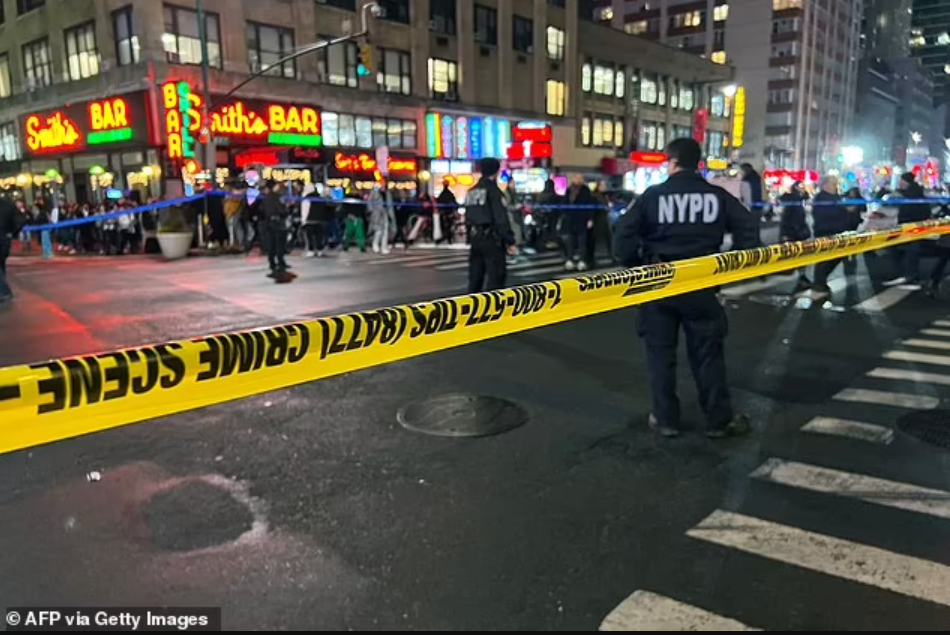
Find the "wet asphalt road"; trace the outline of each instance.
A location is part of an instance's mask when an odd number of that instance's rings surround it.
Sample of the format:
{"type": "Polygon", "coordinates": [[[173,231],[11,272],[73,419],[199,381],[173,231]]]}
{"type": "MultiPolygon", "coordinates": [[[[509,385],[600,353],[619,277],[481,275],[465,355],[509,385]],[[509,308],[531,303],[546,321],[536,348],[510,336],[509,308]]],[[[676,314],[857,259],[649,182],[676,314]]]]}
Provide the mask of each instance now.
{"type": "MultiPolygon", "coordinates": [[[[676,613],[657,603],[613,613],[612,627],[653,629],[660,618],[697,631],[697,609],[764,630],[949,630],[950,620],[950,462],[947,451],[903,433],[868,440],[802,431],[815,417],[841,418],[893,431],[906,413],[947,409],[950,360],[937,321],[950,320],[950,303],[882,290],[885,262],[871,257],[838,282],[832,304],[799,309],[785,298],[793,282],[730,296],[729,362],[736,406],[752,416],[757,430],[747,439],[712,443],[696,432],[670,442],[656,438],[643,425],[649,406],[641,345],[634,335],[635,308],[412,360],[208,409],[0,457],[0,605],[222,605],[226,629],[325,630],[594,630],[633,592],[647,591],[693,607],[676,613]],[[502,435],[478,439],[443,439],[406,431],[395,422],[397,409],[420,399],[459,391],[509,398],[528,412],[528,424],[502,435]],[[749,477],[770,458],[846,472],[851,480],[805,476],[794,484],[749,477]],[[717,509],[792,530],[777,534],[726,523],[701,525],[717,509]]],[[[461,291],[462,272],[406,263],[378,266],[353,256],[326,262],[295,261],[300,280],[287,287],[265,281],[258,261],[219,258],[164,264],[138,259],[12,264],[18,306],[0,314],[0,363],[9,364],[422,298],[461,291]]],[[[686,421],[700,426],[690,378],[683,363],[681,391],[686,421]]]]}

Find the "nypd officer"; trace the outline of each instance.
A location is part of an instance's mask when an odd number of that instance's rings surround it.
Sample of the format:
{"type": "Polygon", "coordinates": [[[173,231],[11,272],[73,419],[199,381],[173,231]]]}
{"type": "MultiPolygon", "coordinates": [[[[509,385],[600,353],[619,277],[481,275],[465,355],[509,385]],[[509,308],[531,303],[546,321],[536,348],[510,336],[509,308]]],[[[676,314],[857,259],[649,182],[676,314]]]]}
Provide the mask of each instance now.
{"type": "Polygon", "coordinates": [[[507,208],[501,191],[496,181],[500,167],[499,160],[488,158],[481,161],[480,169],[482,176],[478,183],[467,193],[465,201],[465,215],[470,244],[469,267],[469,293],[496,290],[505,287],[506,277],[506,254],[515,255],[516,251],[513,231],[510,225],[507,208]]]}
{"type": "MultiPolygon", "coordinates": [[[[755,223],[750,211],[723,189],[708,183],[698,171],[702,153],[700,145],[690,137],[673,140],[668,147],[669,179],[646,190],[619,221],[615,234],[614,252],[625,266],[638,266],[705,256],[718,252],[726,233],[732,233],[735,249],[756,247],[755,223]]],[[[679,436],[680,406],[676,391],[676,362],[679,329],[684,329],[689,362],[697,387],[701,406],[707,421],[707,436],[718,439],[750,432],[748,418],[733,413],[728,385],[724,352],[724,340],[728,330],[726,314],[718,301],[715,289],[707,289],[644,304],[639,311],[638,332],[644,340],[650,377],[653,409],[649,419],[650,427],[666,437],[679,436]]]]}

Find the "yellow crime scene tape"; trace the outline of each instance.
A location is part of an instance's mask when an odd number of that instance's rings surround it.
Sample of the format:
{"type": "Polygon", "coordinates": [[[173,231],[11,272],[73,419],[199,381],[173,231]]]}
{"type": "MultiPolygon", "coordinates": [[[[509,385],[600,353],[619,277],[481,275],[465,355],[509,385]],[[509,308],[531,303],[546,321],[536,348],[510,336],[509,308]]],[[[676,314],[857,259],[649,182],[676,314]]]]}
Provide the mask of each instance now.
{"type": "Polygon", "coordinates": [[[486,340],[703,289],[790,270],[823,261],[950,233],[950,222],[930,221],[878,232],[850,234],[804,242],[788,243],[669,263],[657,264],[409,305],[404,305],[276,326],[106,352],[0,369],[0,454],[208,406],[486,340]]]}

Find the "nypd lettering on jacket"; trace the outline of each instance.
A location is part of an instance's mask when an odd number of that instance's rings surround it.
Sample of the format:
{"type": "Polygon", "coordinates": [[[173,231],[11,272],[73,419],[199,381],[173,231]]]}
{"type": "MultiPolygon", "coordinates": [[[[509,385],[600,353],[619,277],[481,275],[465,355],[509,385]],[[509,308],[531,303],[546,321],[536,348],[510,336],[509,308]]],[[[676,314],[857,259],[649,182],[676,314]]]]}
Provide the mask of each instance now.
{"type": "Polygon", "coordinates": [[[486,206],[488,199],[488,193],[486,189],[482,188],[473,188],[468,191],[466,195],[465,202],[466,207],[471,206],[486,206]]]}
{"type": "Polygon", "coordinates": [[[720,201],[718,195],[711,193],[686,193],[682,194],[663,194],[658,197],[658,224],[714,224],[718,222],[720,201]]]}

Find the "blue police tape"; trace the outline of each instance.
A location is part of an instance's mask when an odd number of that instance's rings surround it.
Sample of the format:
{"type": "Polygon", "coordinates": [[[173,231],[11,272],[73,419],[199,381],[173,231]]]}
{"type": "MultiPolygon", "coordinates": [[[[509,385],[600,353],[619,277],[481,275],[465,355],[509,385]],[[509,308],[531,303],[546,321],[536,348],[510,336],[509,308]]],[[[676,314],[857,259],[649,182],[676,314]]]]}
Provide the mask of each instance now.
{"type": "Polygon", "coordinates": [[[45,231],[54,231],[72,227],[114,219],[127,215],[136,215],[189,203],[204,199],[204,194],[189,196],[148,204],[134,208],[90,216],[85,218],[80,218],[42,225],[25,225],[22,230],[25,234],[45,231]]]}
{"type": "MultiPolygon", "coordinates": [[[[25,233],[31,233],[57,230],[114,219],[127,215],[137,215],[170,207],[178,206],[201,200],[208,196],[243,199],[244,195],[220,190],[213,190],[192,196],[160,201],[129,209],[42,225],[27,225],[21,230],[25,233]]],[[[915,204],[938,205],[950,205],[950,197],[933,197],[935,198],[913,199],[890,198],[886,199],[845,199],[830,202],[798,201],[783,201],[756,203],[752,207],[765,207],[769,206],[777,208],[810,206],[814,207],[842,205],[849,206],[864,206],[876,204],[886,207],[915,204]]],[[[321,197],[293,197],[284,197],[284,201],[320,203],[335,205],[345,204],[356,205],[368,205],[372,202],[359,199],[336,199],[321,197]]],[[[547,212],[560,210],[603,209],[603,205],[541,204],[534,203],[529,206],[532,212],[547,212]]],[[[422,208],[426,203],[415,201],[406,201],[397,203],[402,206],[422,208]]],[[[437,204],[442,209],[464,208],[464,204],[437,204]]],[[[611,207],[615,211],[626,207],[622,205],[611,207]]]]}

